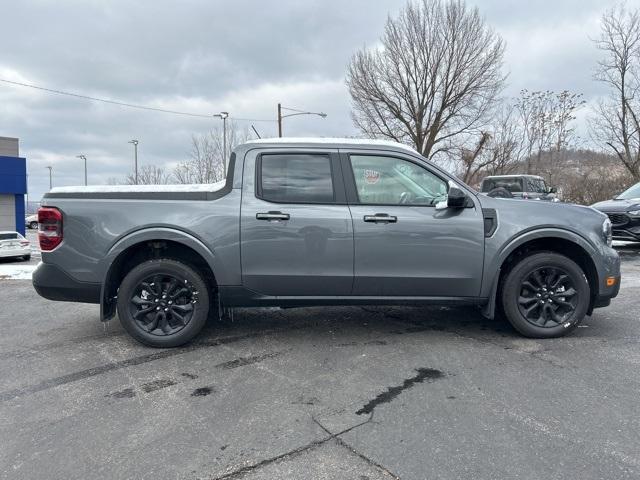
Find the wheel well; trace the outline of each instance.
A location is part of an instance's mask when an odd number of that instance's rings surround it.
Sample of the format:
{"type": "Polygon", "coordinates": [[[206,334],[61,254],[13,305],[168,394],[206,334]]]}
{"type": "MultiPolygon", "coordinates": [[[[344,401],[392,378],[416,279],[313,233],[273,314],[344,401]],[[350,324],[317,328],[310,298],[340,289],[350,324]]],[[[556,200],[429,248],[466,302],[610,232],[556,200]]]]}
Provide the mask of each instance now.
{"type": "Polygon", "coordinates": [[[578,244],[569,240],[556,237],[546,237],[529,241],[517,247],[504,261],[501,266],[498,291],[499,293],[503,280],[512,268],[523,258],[537,252],[546,251],[552,252],[564,255],[578,264],[584,272],[590,287],[591,297],[588,313],[590,315],[592,311],[594,301],[598,291],[598,279],[596,267],[590,255],[578,244]]]}
{"type": "Polygon", "coordinates": [[[129,247],[120,253],[111,264],[109,271],[105,280],[103,299],[103,320],[109,320],[115,313],[117,291],[122,281],[129,271],[138,265],[148,260],[160,258],[167,258],[180,261],[192,267],[197,271],[202,273],[210,291],[214,292],[218,289],[214,274],[209,265],[200,254],[191,248],[178,242],[166,240],[152,240],[138,243],[129,247]]]}

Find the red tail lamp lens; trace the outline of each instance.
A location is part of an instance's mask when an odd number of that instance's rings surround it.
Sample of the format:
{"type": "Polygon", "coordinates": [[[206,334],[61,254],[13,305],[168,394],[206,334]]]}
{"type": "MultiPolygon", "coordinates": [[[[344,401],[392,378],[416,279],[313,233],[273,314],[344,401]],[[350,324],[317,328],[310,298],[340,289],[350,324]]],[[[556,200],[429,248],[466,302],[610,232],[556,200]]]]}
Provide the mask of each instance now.
{"type": "Polygon", "coordinates": [[[38,221],[39,225],[38,238],[41,250],[44,251],[50,251],[57,247],[63,240],[63,219],[62,214],[56,207],[41,207],[38,211],[38,221]]]}

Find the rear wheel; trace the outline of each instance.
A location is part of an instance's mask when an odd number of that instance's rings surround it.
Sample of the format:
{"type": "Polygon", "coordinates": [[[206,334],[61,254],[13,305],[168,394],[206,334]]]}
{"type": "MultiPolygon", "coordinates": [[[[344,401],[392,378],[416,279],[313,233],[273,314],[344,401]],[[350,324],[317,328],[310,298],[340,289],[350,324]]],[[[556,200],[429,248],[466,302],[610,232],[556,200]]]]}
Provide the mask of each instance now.
{"type": "Polygon", "coordinates": [[[165,259],[158,259],[145,262],[135,267],[126,275],[119,288],[117,308],[120,321],[129,334],[142,343],[155,347],[175,347],[186,343],[195,337],[203,328],[207,319],[210,301],[210,294],[206,283],[202,276],[191,267],[177,260],[165,259]]]}
{"type": "Polygon", "coordinates": [[[38,229],[38,222],[34,221],[33,221],[29,223],[29,228],[34,230],[38,229]]]}
{"type": "Polygon", "coordinates": [[[501,299],[504,314],[517,331],[526,336],[536,338],[550,338],[562,336],[576,328],[583,319],[588,309],[590,298],[590,288],[584,272],[574,261],[562,255],[550,252],[539,252],[526,257],[517,263],[507,275],[502,284],[501,299]]]}

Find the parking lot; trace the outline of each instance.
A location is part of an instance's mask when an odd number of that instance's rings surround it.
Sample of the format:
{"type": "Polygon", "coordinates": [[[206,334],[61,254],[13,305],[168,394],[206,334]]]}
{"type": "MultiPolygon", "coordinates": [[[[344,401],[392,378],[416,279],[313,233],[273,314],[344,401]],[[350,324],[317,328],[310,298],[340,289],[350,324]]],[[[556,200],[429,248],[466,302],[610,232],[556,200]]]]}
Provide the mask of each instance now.
{"type": "MultiPolygon", "coordinates": [[[[7,478],[87,479],[108,477],[145,479],[296,478],[348,479],[497,478],[637,478],[640,474],[640,299],[640,246],[621,246],[623,280],[621,292],[609,308],[598,310],[567,338],[540,341],[522,338],[505,322],[484,320],[476,309],[434,307],[270,309],[236,311],[233,323],[211,323],[193,345],[162,351],[141,346],[124,333],[118,322],[99,323],[97,305],[52,303],[37,296],[23,274],[0,279],[0,439],[0,477],[7,478]]],[[[0,273],[38,263],[35,253],[30,263],[0,263],[0,273]]]]}

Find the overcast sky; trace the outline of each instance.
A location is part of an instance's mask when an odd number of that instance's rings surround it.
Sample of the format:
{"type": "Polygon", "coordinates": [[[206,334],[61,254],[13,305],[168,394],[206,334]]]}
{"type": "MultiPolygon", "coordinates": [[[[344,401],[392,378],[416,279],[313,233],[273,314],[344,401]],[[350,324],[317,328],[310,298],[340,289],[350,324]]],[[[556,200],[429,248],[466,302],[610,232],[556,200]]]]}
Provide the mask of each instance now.
{"type": "MultiPolygon", "coordinates": [[[[345,68],[352,53],[360,47],[375,45],[381,35],[386,17],[397,13],[405,1],[389,0],[263,0],[101,1],[2,1],[0,39],[0,78],[126,102],[204,114],[228,110],[233,117],[274,120],[278,101],[287,106],[327,112],[327,118],[297,116],[284,121],[285,136],[342,136],[359,134],[351,123],[349,98],[344,81],[345,68]]],[[[89,183],[105,183],[109,177],[123,178],[132,169],[133,151],[127,140],[139,138],[139,163],[153,163],[169,167],[186,158],[192,133],[204,133],[221,120],[194,118],[131,109],[70,98],[0,83],[0,136],[20,137],[21,155],[27,157],[30,199],[37,200],[48,188],[47,164],[54,166],[54,186],[81,184],[83,180],[82,162],[75,156],[83,152],[89,159],[89,183]]],[[[520,89],[567,89],[582,93],[589,103],[602,94],[602,87],[591,79],[598,53],[589,39],[598,33],[599,17],[613,3],[606,0],[471,0],[507,43],[505,69],[509,74],[507,95],[516,95],[520,89]]],[[[275,121],[241,122],[242,126],[253,123],[263,137],[277,135],[275,121]]],[[[583,120],[589,110],[582,109],[579,134],[587,136],[583,120]]],[[[640,0],[626,2],[633,8],[640,0]]]]}

